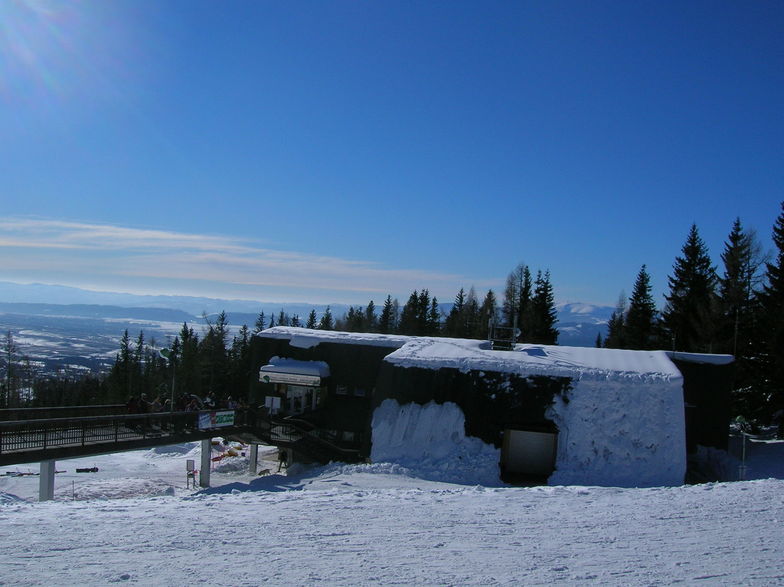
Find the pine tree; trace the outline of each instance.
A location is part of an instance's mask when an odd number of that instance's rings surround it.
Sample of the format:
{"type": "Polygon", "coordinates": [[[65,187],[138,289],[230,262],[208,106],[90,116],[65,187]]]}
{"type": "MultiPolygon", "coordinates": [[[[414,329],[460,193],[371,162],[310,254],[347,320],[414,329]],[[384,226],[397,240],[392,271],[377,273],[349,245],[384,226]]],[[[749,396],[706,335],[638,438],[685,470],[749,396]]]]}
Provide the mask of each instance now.
{"type": "Polygon", "coordinates": [[[767,404],[763,408],[766,417],[770,418],[774,413],[779,412],[778,436],[784,438],[784,397],[784,201],[781,205],[782,210],[773,228],[773,241],[776,248],[774,261],[766,264],[766,282],[759,296],[761,317],[760,315],[758,334],[762,349],[760,365],[764,377],[760,384],[767,397],[767,404]]]}
{"type": "Polygon", "coordinates": [[[317,318],[316,310],[312,309],[309,314],[306,324],[306,328],[311,329],[316,329],[318,325],[317,318]]]}
{"type": "Polygon", "coordinates": [[[417,323],[420,296],[418,291],[414,290],[406,303],[402,309],[398,329],[401,334],[408,335],[416,335],[418,328],[418,321],[417,323]]]}
{"type": "Polygon", "coordinates": [[[625,292],[621,291],[615,308],[608,322],[608,329],[607,334],[604,340],[604,347],[620,349],[625,348],[625,322],[627,311],[626,297],[625,292]]]}
{"type": "Polygon", "coordinates": [[[463,314],[462,329],[466,338],[477,338],[480,326],[479,303],[476,296],[475,288],[472,285],[467,294],[463,314]]]}
{"type": "Polygon", "coordinates": [[[378,324],[378,330],[380,333],[387,334],[394,332],[393,311],[393,303],[390,295],[388,295],[385,301],[378,324]]]}
{"type": "Polygon", "coordinates": [[[254,328],[254,334],[261,332],[265,329],[266,320],[264,311],[262,310],[259,315],[255,323],[254,328]]]}
{"type": "Polygon", "coordinates": [[[721,256],[724,267],[723,275],[719,280],[719,299],[720,323],[718,331],[719,339],[719,352],[730,353],[738,357],[747,355],[749,351],[748,347],[751,341],[752,315],[755,293],[754,289],[759,279],[758,275],[762,262],[761,247],[757,241],[755,232],[744,230],[738,217],[734,222],[721,256]]]}
{"type": "Polygon", "coordinates": [[[465,293],[462,286],[457,295],[444,324],[444,334],[449,337],[457,338],[461,338],[466,336],[464,325],[465,293]]]}
{"type": "Polygon", "coordinates": [[[429,309],[427,313],[426,324],[426,334],[429,336],[439,336],[441,329],[441,313],[438,304],[437,298],[434,295],[431,300],[429,309]]]}
{"type": "Polygon", "coordinates": [[[520,285],[520,290],[518,304],[518,327],[522,330],[532,321],[533,303],[532,305],[533,289],[533,283],[531,274],[527,265],[523,265],[522,278],[520,285]]]}
{"type": "Polygon", "coordinates": [[[319,324],[319,330],[334,330],[334,323],[331,311],[330,306],[327,306],[324,313],[321,318],[319,324]]]}
{"type": "Polygon", "coordinates": [[[531,308],[532,318],[528,334],[523,333],[527,342],[552,345],[557,343],[558,332],[555,326],[557,319],[557,313],[555,307],[554,296],[549,271],[542,272],[538,271],[534,286],[534,291],[531,302],[531,308]]]}
{"type": "Polygon", "coordinates": [[[376,315],[376,308],[373,300],[370,300],[365,310],[365,332],[376,332],[378,328],[378,319],[376,315]]]}
{"type": "Polygon", "coordinates": [[[673,269],[673,275],[668,278],[670,291],[665,297],[666,303],[663,315],[663,323],[670,338],[673,350],[689,352],[712,352],[715,335],[715,320],[716,298],[715,289],[717,277],[706,247],[698,233],[697,226],[693,224],[682,250],[682,256],[677,257],[673,269]]]}
{"type": "Polygon", "coordinates": [[[643,265],[638,273],[629,302],[629,309],[626,316],[624,332],[625,343],[624,348],[640,350],[647,350],[656,347],[656,316],[657,312],[651,292],[650,276],[647,272],[646,265],[643,265]]]}
{"type": "Polygon", "coordinates": [[[484,340],[489,338],[491,324],[494,324],[496,320],[497,306],[496,296],[491,288],[487,293],[479,310],[479,326],[476,338],[484,340]]]}
{"type": "Polygon", "coordinates": [[[301,322],[300,318],[298,314],[295,314],[291,317],[290,322],[290,326],[293,327],[301,327],[301,322]]]}

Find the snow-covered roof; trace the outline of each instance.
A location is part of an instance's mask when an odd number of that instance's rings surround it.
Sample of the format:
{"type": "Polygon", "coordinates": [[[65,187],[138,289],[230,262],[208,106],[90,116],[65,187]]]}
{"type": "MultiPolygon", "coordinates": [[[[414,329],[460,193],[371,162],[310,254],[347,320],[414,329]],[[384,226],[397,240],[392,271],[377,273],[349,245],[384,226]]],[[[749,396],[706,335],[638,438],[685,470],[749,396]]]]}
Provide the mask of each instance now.
{"type": "Polygon", "coordinates": [[[667,351],[668,356],[672,359],[692,363],[719,365],[727,365],[734,362],[734,355],[718,354],[690,353],[683,352],[667,351]]]}
{"type": "MultiPolygon", "coordinates": [[[[512,373],[520,375],[548,375],[574,378],[667,380],[682,377],[666,351],[644,351],[528,344],[518,344],[513,351],[491,350],[487,341],[463,339],[437,338],[314,330],[289,327],[275,327],[260,332],[256,336],[289,340],[292,347],[311,348],[323,342],[390,347],[395,349],[384,360],[403,367],[417,367],[433,369],[454,368],[464,371],[483,371],[512,373]]],[[[726,356],[722,356],[716,361],[726,361],[726,356]]]]}
{"type": "Polygon", "coordinates": [[[435,369],[449,367],[462,370],[503,372],[521,375],[544,375],[569,377],[575,379],[641,379],[645,380],[681,378],[681,374],[664,351],[639,351],[582,347],[574,347],[528,344],[517,344],[513,351],[492,351],[486,342],[474,340],[434,338],[414,339],[384,359],[389,362],[404,367],[418,367],[435,369]]]}
{"type": "Polygon", "coordinates": [[[285,327],[277,326],[260,332],[254,335],[263,338],[288,339],[292,347],[303,348],[311,348],[321,343],[329,343],[348,344],[398,348],[415,338],[410,336],[370,333],[359,333],[336,331],[318,330],[295,327],[285,327]]]}
{"type": "Polygon", "coordinates": [[[328,377],[330,374],[329,366],[324,361],[305,361],[279,357],[275,356],[270,359],[270,363],[261,367],[261,371],[268,373],[285,373],[314,376],[317,377],[328,377]]]}

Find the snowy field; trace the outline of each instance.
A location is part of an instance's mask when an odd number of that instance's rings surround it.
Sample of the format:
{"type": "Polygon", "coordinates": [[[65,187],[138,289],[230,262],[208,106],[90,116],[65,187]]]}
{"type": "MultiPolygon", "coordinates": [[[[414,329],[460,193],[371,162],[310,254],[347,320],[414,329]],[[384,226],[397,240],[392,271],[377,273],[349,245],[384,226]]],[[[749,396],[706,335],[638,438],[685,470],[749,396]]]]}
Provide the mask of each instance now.
{"type": "Polygon", "coordinates": [[[666,488],[628,489],[571,486],[520,488],[435,481],[432,468],[389,464],[294,467],[278,475],[275,449],[261,455],[260,469],[271,469],[269,476],[250,476],[243,456],[223,458],[212,474],[213,488],[203,491],[186,490],[185,463],[188,458],[199,462],[199,444],[57,462],[55,501],[37,504],[37,476],[6,477],[5,472],[37,472],[37,466],[0,467],[0,585],[110,585],[123,582],[144,585],[333,585],[383,584],[388,585],[667,585],[675,583],[707,585],[784,585],[784,443],[756,442],[747,445],[748,478],[774,476],[778,478],[666,488]],[[74,469],[96,466],[99,472],[76,474],[74,469]]]}

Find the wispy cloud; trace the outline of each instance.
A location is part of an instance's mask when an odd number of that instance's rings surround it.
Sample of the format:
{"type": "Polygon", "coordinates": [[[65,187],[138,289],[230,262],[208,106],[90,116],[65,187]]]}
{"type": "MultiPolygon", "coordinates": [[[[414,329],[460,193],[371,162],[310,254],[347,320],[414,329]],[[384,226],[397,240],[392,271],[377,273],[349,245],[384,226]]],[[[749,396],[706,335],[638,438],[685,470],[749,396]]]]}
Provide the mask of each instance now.
{"type": "Polygon", "coordinates": [[[427,271],[384,267],[374,262],[265,248],[253,242],[227,236],[194,234],[108,225],[24,218],[0,218],[0,270],[7,273],[3,278],[106,288],[120,288],[124,291],[243,297],[262,299],[305,296],[314,301],[359,301],[370,295],[405,295],[412,290],[427,287],[446,300],[468,281],[464,276],[427,271]]]}

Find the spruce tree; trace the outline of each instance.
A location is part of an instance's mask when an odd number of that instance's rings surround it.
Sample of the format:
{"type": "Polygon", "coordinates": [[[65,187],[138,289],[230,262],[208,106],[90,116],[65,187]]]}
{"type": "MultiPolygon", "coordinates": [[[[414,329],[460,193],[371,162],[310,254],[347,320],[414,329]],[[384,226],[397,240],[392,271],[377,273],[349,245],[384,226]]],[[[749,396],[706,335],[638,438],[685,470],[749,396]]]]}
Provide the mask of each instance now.
{"type": "Polygon", "coordinates": [[[256,320],[254,327],[254,334],[258,333],[265,329],[266,320],[264,311],[262,310],[256,320]]]}
{"type": "Polygon", "coordinates": [[[376,332],[378,328],[378,318],[376,314],[376,308],[373,300],[370,300],[365,310],[365,332],[376,332]]]}
{"type": "Polygon", "coordinates": [[[419,304],[420,296],[418,291],[414,290],[406,303],[403,307],[401,312],[400,321],[398,329],[401,334],[408,335],[417,335],[418,325],[419,304]]]}
{"type": "Polygon", "coordinates": [[[316,310],[312,309],[309,314],[306,324],[306,328],[311,329],[316,329],[318,325],[317,318],[316,310]]]}
{"type": "Polygon", "coordinates": [[[642,350],[653,349],[656,345],[656,317],[657,311],[651,293],[650,277],[646,269],[646,265],[643,265],[638,273],[629,302],[629,307],[624,326],[624,343],[623,348],[642,350]]]}
{"type": "Polygon", "coordinates": [[[491,323],[494,324],[496,320],[497,306],[496,296],[491,288],[487,293],[479,310],[479,328],[477,334],[477,339],[488,339],[490,334],[491,323]]]}
{"type": "Polygon", "coordinates": [[[531,321],[528,334],[522,332],[526,342],[552,345],[557,343],[558,332],[555,326],[557,319],[557,313],[555,307],[554,296],[549,271],[542,272],[538,270],[534,285],[534,291],[531,302],[531,321]]]}
{"type": "Polygon", "coordinates": [[[665,297],[666,303],[663,315],[663,322],[673,350],[689,352],[712,352],[715,335],[715,316],[716,298],[715,289],[717,277],[706,247],[699,235],[696,224],[693,224],[686,241],[682,248],[682,256],[677,257],[673,266],[673,275],[668,278],[670,292],[665,297]]]}
{"type": "Polygon", "coordinates": [[[464,333],[464,336],[468,338],[476,338],[479,327],[480,316],[479,315],[479,304],[476,295],[475,289],[472,285],[467,295],[463,314],[462,328],[464,333]]]}
{"type": "Polygon", "coordinates": [[[608,321],[608,326],[607,333],[604,340],[604,347],[620,349],[625,348],[625,322],[627,311],[628,311],[626,294],[622,291],[619,296],[616,306],[608,321]]]}
{"type": "Polygon", "coordinates": [[[441,329],[441,314],[437,299],[434,295],[430,301],[430,305],[427,313],[426,324],[426,334],[429,336],[439,336],[441,329]]]}
{"type": "Polygon", "coordinates": [[[749,351],[748,347],[751,335],[752,312],[754,300],[754,290],[761,261],[760,247],[754,232],[744,230],[738,217],[734,223],[724,247],[721,257],[724,267],[723,275],[719,280],[719,345],[718,352],[731,353],[737,357],[746,355],[749,351]]]}
{"type": "Polygon", "coordinates": [[[449,337],[456,338],[460,338],[465,337],[464,326],[465,293],[462,287],[455,297],[455,300],[445,321],[444,326],[444,334],[449,337]]]}
{"type": "Polygon", "coordinates": [[[773,262],[766,264],[766,282],[759,295],[760,309],[760,316],[758,334],[762,350],[760,364],[762,375],[760,386],[766,395],[767,405],[763,406],[764,417],[769,418],[775,414],[779,414],[778,436],[784,439],[784,233],[784,201],[781,205],[782,210],[773,228],[773,240],[775,247],[773,262]]]}
{"type": "Polygon", "coordinates": [[[322,330],[334,330],[334,324],[330,306],[327,306],[324,313],[321,318],[318,329],[322,330]]]}
{"type": "Polygon", "coordinates": [[[393,313],[393,304],[391,296],[389,294],[385,301],[378,324],[378,330],[380,333],[387,334],[394,332],[393,313]]]}

